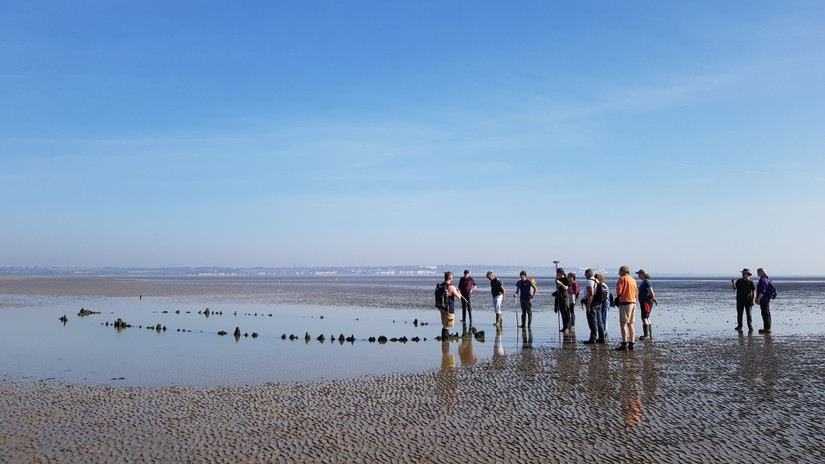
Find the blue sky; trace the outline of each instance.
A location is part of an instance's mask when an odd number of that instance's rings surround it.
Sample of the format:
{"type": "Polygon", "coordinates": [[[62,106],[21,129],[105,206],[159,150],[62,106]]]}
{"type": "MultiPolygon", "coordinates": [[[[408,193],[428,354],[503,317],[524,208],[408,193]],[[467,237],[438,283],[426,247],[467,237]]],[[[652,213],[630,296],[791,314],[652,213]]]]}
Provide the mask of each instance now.
{"type": "Polygon", "coordinates": [[[466,263],[547,266],[556,258],[569,266],[640,266],[655,272],[734,273],[743,267],[766,267],[771,274],[822,274],[825,185],[825,3],[818,1],[675,2],[295,1],[232,2],[10,1],[0,3],[0,266],[211,266],[368,265],[466,263]]]}

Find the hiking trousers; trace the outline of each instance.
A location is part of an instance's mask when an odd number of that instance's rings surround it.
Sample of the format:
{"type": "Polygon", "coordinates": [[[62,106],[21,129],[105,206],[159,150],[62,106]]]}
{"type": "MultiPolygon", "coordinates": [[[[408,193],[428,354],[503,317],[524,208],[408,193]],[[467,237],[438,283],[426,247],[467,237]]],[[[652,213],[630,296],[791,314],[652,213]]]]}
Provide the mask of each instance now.
{"type": "Polygon", "coordinates": [[[746,315],[746,319],[749,330],[753,330],[752,317],[752,304],[737,302],[737,329],[741,329],[743,326],[743,313],[747,314],[746,315]]]}
{"type": "Polygon", "coordinates": [[[758,304],[760,304],[761,315],[763,323],[763,330],[771,330],[771,320],[770,305],[769,301],[762,301],[758,304]]]}

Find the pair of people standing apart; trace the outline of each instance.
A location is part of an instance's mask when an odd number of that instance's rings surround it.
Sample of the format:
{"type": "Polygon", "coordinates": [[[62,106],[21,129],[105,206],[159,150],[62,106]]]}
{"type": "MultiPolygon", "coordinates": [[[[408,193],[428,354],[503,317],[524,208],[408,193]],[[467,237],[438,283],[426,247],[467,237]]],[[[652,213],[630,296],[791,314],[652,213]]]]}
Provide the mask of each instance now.
{"type": "Polygon", "coordinates": [[[770,299],[768,292],[770,285],[770,280],[763,268],[758,268],[757,273],[760,279],[758,285],[751,279],[752,274],[748,268],[744,268],[741,272],[742,276],[739,280],[731,279],[732,289],[736,291],[737,327],[734,329],[739,332],[743,332],[743,312],[746,317],[749,333],[753,332],[752,313],[752,308],[754,304],[758,303],[760,307],[763,324],[763,329],[759,329],[759,333],[766,334],[771,334],[771,318],[769,305],[770,299]]]}
{"type": "Polygon", "coordinates": [[[462,317],[461,322],[467,321],[467,316],[469,313],[469,323],[472,327],[472,317],[471,294],[477,287],[475,280],[470,275],[470,270],[464,270],[463,277],[460,278],[458,288],[462,297],[461,303],[462,307],[462,317]]]}

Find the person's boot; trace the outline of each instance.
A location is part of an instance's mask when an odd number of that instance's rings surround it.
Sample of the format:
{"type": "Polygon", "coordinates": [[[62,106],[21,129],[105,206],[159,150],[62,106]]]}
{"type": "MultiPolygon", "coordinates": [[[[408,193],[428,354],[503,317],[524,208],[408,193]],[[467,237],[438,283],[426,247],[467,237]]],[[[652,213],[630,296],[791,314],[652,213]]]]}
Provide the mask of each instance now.
{"type": "Polygon", "coordinates": [[[648,327],[647,332],[648,332],[647,339],[648,341],[652,341],[653,340],[652,329],[652,324],[650,324],[646,327],[648,327]]]}
{"type": "Polygon", "coordinates": [[[603,329],[599,329],[598,332],[598,338],[596,339],[596,343],[602,344],[606,342],[605,341],[604,333],[603,329]]]}
{"type": "Polygon", "coordinates": [[[627,345],[627,350],[630,351],[634,351],[635,349],[634,344],[633,342],[629,342],[627,345]]]}
{"type": "Polygon", "coordinates": [[[621,344],[617,347],[614,349],[617,351],[627,351],[628,349],[628,344],[625,342],[621,342],[621,344]]]}
{"type": "Polygon", "coordinates": [[[648,325],[643,325],[643,335],[639,337],[639,340],[646,340],[648,339],[649,327],[648,325]]]}

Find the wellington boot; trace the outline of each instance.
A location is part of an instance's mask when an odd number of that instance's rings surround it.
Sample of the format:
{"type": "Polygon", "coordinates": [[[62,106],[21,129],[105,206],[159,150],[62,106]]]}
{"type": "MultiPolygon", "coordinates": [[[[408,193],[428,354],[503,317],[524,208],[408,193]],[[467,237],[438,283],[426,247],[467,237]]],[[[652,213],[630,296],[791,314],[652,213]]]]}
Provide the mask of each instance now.
{"type": "Polygon", "coordinates": [[[647,340],[651,341],[653,340],[652,329],[652,324],[647,326],[648,328],[647,332],[648,330],[647,340]]]}
{"type": "Polygon", "coordinates": [[[643,325],[643,330],[644,334],[640,337],[639,336],[639,340],[648,340],[649,329],[649,325],[643,325]]]}

